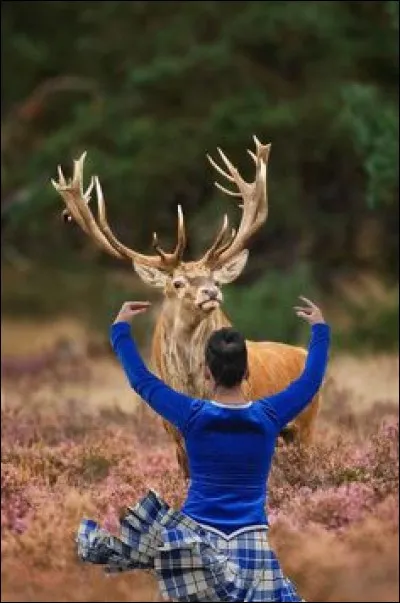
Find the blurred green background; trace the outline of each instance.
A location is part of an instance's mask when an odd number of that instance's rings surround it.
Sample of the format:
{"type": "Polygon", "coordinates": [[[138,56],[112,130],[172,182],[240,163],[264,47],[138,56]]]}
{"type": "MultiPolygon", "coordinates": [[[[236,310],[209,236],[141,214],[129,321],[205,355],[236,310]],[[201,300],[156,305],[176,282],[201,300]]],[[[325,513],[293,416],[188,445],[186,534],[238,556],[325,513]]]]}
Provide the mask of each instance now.
{"type": "Polygon", "coordinates": [[[231,202],[213,187],[214,174],[205,157],[220,145],[247,178],[253,168],[245,151],[254,132],[264,142],[272,142],[269,175],[269,220],[252,242],[250,260],[241,280],[226,288],[226,310],[249,338],[295,340],[301,336],[297,319],[291,319],[291,306],[300,292],[324,302],[334,327],[337,345],[362,349],[398,347],[398,53],[399,5],[397,1],[131,2],[2,1],[1,2],[2,54],[2,192],[2,318],[77,316],[106,334],[107,323],[120,302],[135,295],[154,296],[127,267],[100,252],[76,226],[64,226],[60,218],[62,203],[49,183],[60,163],[69,174],[72,160],[87,149],[86,175],[100,174],[111,225],[123,243],[149,253],[152,233],[156,229],[165,248],[174,245],[177,203],[183,204],[189,235],[188,258],[194,258],[208,246],[226,210],[236,222],[240,215],[231,202]]]}

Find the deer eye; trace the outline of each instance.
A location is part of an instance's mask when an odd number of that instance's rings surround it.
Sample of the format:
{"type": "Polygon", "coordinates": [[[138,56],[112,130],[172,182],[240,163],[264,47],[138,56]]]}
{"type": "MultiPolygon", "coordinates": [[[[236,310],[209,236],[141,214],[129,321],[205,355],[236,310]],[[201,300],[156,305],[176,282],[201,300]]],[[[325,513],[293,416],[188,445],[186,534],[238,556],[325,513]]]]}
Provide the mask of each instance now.
{"type": "Polygon", "coordinates": [[[177,279],[173,281],[173,286],[176,288],[174,289],[179,289],[185,286],[186,283],[185,282],[183,279],[177,279]]]}

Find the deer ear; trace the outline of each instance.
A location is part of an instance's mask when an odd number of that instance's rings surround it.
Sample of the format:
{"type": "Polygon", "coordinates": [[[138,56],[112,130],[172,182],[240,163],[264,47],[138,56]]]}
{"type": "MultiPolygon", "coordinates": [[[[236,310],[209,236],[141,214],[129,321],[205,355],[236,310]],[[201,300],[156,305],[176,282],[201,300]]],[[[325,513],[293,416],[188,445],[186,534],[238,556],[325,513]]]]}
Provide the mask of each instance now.
{"type": "Polygon", "coordinates": [[[160,288],[164,287],[167,281],[168,276],[163,272],[157,268],[142,265],[137,263],[133,263],[134,268],[141,280],[147,284],[154,287],[160,288]]]}
{"type": "Polygon", "coordinates": [[[216,280],[217,280],[222,284],[227,284],[232,282],[237,279],[243,270],[246,264],[248,257],[249,253],[247,249],[246,249],[241,252],[229,260],[220,268],[213,273],[216,280]]]}

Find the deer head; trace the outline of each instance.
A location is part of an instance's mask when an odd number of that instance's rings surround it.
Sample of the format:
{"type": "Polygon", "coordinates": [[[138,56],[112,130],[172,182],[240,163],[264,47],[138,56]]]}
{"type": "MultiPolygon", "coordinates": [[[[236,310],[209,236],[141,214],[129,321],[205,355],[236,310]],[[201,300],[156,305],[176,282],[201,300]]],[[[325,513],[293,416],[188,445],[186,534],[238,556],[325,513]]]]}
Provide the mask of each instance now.
{"type": "Polygon", "coordinates": [[[160,247],[156,233],[153,234],[154,255],[144,255],[127,247],[116,238],[108,224],[103,194],[98,177],[92,177],[89,187],[84,192],[83,183],[83,169],[86,153],[75,161],[72,179],[67,181],[58,166],[59,182],[52,180],[52,184],[64,200],[66,208],[63,212],[64,218],[69,221],[74,220],[88,236],[92,238],[97,245],[114,257],[131,262],[139,277],[146,283],[154,287],[162,288],[166,299],[182,314],[190,315],[191,319],[200,320],[219,307],[223,300],[221,286],[234,281],[243,270],[248,258],[247,242],[266,220],[268,212],[267,191],[267,167],[270,145],[262,145],[255,136],[256,152],[248,151],[255,164],[255,178],[253,182],[246,182],[222,151],[218,149],[227,171],[223,169],[208,155],[208,159],[217,172],[238,188],[236,192],[226,189],[216,182],[216,186],[226,194],[240,199],[240,206],[242,210],[241,222],[237,230],[229,229],[229,221],[226,214],[214,241],[200,260],[183,263],[182,259],[186,244],[186,233],[182,209],[178,205],[178,219],[177,242],[174,252],[168,253],[160,247]],[[88,206],[94,186],[97,193],[97,220],[88,206]]]}

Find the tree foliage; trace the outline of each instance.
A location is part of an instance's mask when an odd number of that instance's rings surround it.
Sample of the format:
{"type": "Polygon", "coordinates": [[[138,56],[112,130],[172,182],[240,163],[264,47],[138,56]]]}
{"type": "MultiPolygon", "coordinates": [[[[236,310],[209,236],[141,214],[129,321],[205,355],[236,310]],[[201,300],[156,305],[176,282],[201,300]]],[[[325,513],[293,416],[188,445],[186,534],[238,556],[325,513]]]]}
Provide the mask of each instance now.
{"type": "Polygon", "coordinates": [[[153,229],[159,231],[166,244],[173,244],[176,204],[182,203],[189,225],[190,255],[195,256],[209,242],[224,210],[239,216],[213,187],[214,176],[204,157],[220,145],[246,175],[252,169],[245,152],[253,133],[273,144],[269,174],[270,212],[268,223],[253,243],[252,264],[256,278],[266,261],[277,270],[310,259],[317,278],[323,281],[327,274],[365,264],[393,276],[397,273],[398,171],[398,2],[383,1],[153,2],[28,1],[2,2],[2,58],[3,80],[2,127],[2,221],[6,243],[27,256],[42,258],[51,247],[53,257],[68,258],[72,244],[80,251],[90,245],[81,233],[62,230],[58,217],[61,205],[49,183],[59,162],[69,171],[73,157],[88,149],[87,174],[99,173],[108,203],[110,220],[119,236],[129,244],[148,251],[153,229]],[[377,239],[368,240],[369,223],[376,225],[377,239]]]}

